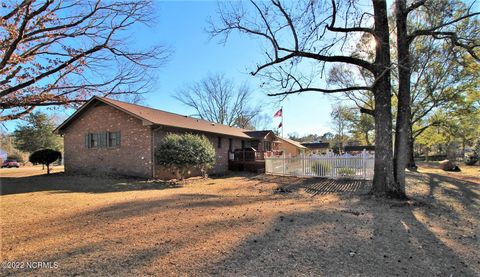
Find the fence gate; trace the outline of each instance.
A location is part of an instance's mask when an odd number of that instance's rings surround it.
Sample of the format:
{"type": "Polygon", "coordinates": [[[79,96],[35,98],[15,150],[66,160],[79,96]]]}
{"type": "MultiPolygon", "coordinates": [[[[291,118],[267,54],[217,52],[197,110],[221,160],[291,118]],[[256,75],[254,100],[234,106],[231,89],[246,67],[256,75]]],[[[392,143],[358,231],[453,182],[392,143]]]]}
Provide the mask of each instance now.
{"type": "Polygon", "coordinates": [[[318,155],[291,157],[286,157],[284,156],[265,158],[265,171],[267,174],[288,175],[303,177],[317,177],[340,178],[345,178],[364,179],[369,180],[373,178],[374,166],[374,157],[365,151],[364,150],[361,154],[353,156],[348,154],[342,155],[336,155],[332,153],[325,155],[318,155]]]}

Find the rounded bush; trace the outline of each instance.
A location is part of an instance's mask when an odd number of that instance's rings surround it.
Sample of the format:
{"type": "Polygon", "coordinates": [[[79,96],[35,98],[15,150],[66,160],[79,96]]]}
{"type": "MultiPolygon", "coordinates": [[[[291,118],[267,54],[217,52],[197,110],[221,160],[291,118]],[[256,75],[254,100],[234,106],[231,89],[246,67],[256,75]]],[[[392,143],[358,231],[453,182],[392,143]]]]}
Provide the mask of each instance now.
{"type": "Polygon", "coordinates": [[[189,170],[194,169],[199,169],[203,175],[206,175],[207,170],[215,164],[215,149],[211,142],[204,136],[189,134],[168,134],[157,148],[155,153],[157,162],[160,165],[177,170],[182,180],[185,177],[189,170]]]}

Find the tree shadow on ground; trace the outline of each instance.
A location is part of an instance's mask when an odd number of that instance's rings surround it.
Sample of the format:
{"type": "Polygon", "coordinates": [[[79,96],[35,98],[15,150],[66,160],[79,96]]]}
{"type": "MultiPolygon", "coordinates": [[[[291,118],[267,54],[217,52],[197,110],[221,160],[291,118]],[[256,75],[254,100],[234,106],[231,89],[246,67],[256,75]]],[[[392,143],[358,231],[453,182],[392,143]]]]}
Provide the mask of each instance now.
{"type": "Polygon", "coordinates": [[[260,181],[260,183],[274,183],[278,184],[278,191],[282,191],[286,192],[293,191],[297,191],[302,189],[313,196],[319,195],[336,194],[366,194],[370,192],[372,184],[371,181],[365,180],[341,178],[337,179],[321,178],[302,178],[291,176],[265,175],[259,175],[252,178],[252,179],[260,181]]]}
{"type": "Polygon", "coordinates": [[[405,206],[392,208],[390,204],[372,199],[364,199],[357,205],[353,205],[347,210],[334,209],[287,213],[277,218],[266,232],[248,238],[235,248],[221,261],[206,267],[205,271],[212,275],[267,276],[296,276],[300,275],[317,276],[447,276],[455,275],[474,276],[479,273],[470,268],[457,254],[440,240],[429,229],[416,219],[411,207],[405,206]]]}
{"type": "MultiPolygon", "coordinates": [[[[436,210],[443,211],[442,216],[454,221],[459,220],[463,215],[459,213],[466,213],[478,218],[480,205],[480,184],[466,180],[434,173],[424,173],[420,174],[416,173],[412,173],[407,176],[411,181],[415,182],[415,186],[425,186],[428,191],[425,197],[420,196],[420,201],[424,201],[434,206],[436,210]]],[[[432,209],[427,209],[426,212],[435,211],[432,209]]],[[[413,196],[412,199],[418,199],[418,196],[413,196]]]]}
{"type": "Polygon", "coordinates": [[[118,178],[106,176],[69,175],[62,173],[57,173],[48,175],[39,175],[24,177],[0,177],[0,195],[4,195],[45,191],[68,192],[102,193],[111,192],[115,192],[141,190],[156,190],[169,189],[181,187],[177,182],[164,181],[160,180],[147,180],[135,178],[118,178]]]}
{"type": "MultiPolygon", "coordinates": [[[[21,272],[48,273],[55,275],[88,275],[98,273],[105,275],[143,275],[147,273],[154,275],[160,271],[150,264],[159,259],[171,270],[167,275],[184,273],[191,268],[181,263],[195,258],[195,263],[203,262],[210,253],[210,247],[218,248],[219,239],[214,236],[222,234],[228,238],[234,233],[249,225],[256,218],[256,214],[246,214],[242,211],[230,212],[231,208],[253,204],[252,199],[247,197],[232,197],[222,198],[217,195],[203,194],[176,194],[160,199],[138,199],[115,203],[70,215],[56,218],[48,222],[40,221],[22,227],[27,231],[20,231],[15,240],[20,244],[10,241],[5,247],[11,249],[5,252],[6,256],[26,260],[57,261],[61,267],[57,270],[33,270],[21,272]],[[201,220],[210,213],[215,216],[215,220],[201,220]],[[190,215],[196,211],[200,212],[200,216],[190,215]],[[182,257],[174,253],[184,253],[182,257]],[[177,267],[176,262],[183,266],[177,267]]],[[[266,195],[262,197],[257,197],[255,201],[264,201],[270,197],[266,195]]]]}
{"type": "MultiPolygon", "coordinates": [[[[114,203],[84,211],[46,223],[41,221],[23,227],[30,230],[26,236],[15,237],[19,247],[29,244],[39,247],[36,251],[19,249],[17,258],[25,260],[43,260],[60,261],[62,266],[55,274],[86,275],[100,274],[107,275],[140,275],[153,274],[176,275],[265,276],[289,275],[330,276],[448,276],[452,275],[478,276],[480,269],[470,263],[454,249],[446,244],[431,227],[418,219],[418,213],[426,214],[429,220],[434,221],[442,212],[427,203],[386,201],[367,196],[351,196],[348,201],[325,206],[320,202],[306,201],[301,206],[298,199],[278,197],[274,194],[265,194],[249,197],[238,197],[196,193],[176,194],[160,198],[136,199],[114,203]],[[298,204],[295,208],[287,209],[293,203],[298,204]],[[269,208],[268,214],[261,211],[269,208]]],[[[304,181],[298,180],[292,185],[286,180],[278,186],[287,185],[303,186],[304,181]]],[[[479,245],[474,242],[469,247],[475,248],[479,245]]],[[[13,242],[7,241],[8,245],[18,245],[13,242]]],[[[474,260],[479,255],[472,255],[474,260]]]]}

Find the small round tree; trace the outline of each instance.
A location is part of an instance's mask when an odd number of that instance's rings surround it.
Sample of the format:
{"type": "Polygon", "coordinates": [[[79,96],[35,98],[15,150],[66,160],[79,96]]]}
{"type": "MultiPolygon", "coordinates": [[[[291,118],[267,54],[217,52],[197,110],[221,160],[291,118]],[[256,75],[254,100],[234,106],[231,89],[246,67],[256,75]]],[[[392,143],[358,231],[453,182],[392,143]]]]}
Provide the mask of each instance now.
{"type": "Polygon", "coordinates": [[[44,149],[36,151],[30,155],[29,160],[32,164],[39,164],[46,165],[47,167],[47,174],[50,174],[50,164],[58,160],[61,160],[61,152],[50,149],[44,149]]]}
{"type": "Polygon", "coordinates": [[[211,142],[204,136],[189,134],[168,134],[157,148],[155,153],[157,162],[160,165],[176,170],[177,171],[182,181],[191,169],[199,169],[205,177],[206,176],[207,170],[215,164],[215,149],[211,142]]]}

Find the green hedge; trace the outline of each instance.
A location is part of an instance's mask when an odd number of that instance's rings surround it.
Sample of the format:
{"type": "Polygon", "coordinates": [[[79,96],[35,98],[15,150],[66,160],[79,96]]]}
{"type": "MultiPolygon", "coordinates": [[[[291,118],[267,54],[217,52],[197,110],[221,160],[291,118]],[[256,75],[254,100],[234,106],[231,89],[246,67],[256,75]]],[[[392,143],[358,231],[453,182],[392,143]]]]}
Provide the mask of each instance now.
{"type": "Polygon", "coordinates": [[[316,174],[318,175],[318,172],[325,172],[323,173],[328,174],[331,172],[332,168],[332,166],[328,163],[321,161],[315,161],[311,166],[312,171],[316,174]]]}
{"type": "Polygon", "coordinates": [[[156,153],[155,151],[157,164],[176,170],[179,174],[181,179],[185,177],[191,169],[199,169],[205,176],[208,169],[214,166],[215,162],[215,149],[211,142],[204,136],[189,134],[168,134],[157,148],[156,153]]]}

